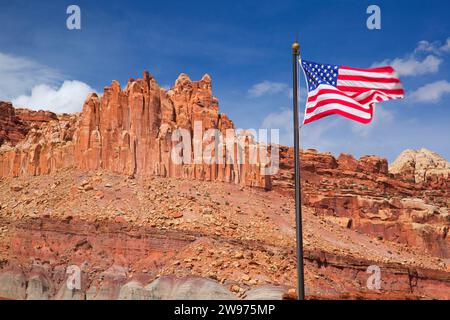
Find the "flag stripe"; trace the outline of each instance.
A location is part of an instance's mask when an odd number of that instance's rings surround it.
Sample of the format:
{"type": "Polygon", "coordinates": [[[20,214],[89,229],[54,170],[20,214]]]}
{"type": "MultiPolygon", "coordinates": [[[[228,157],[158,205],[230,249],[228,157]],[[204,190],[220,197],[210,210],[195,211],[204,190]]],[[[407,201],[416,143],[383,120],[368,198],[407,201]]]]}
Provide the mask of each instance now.
{"type": "Polygon", "coordinates": [[[383,97],[387,100],[399,99],[403,97],[402,95],[388,95],[384,93],[377,91],[372,90],[374,91],[363,92],[352,98],[354,99],[359,102],[359,103],[364,105],[372,102],[372,100],[377,98],[378,97],[383,97]]]}
{"type": "Polygon", "coordinates": [[[320,113],[317,113],[308,117],[309,118],[305,118],[304,124],[310,123],[321,118],[331,115],[336,114],[343,116],[358,122],[366,124],[370,122],[371,120],[371,116],[370,118],[366,118],[360,117],[354,114],[346,112],[339,107],[337,107],[337,108],[324,111],[320,113]]]}
{"type": "Polygon", "coordinates": [[[370,120],[371,118],[371,113],[358,110],[355,109],[351,107],[344,106],[340,104],[336,103],[338,104],[331,104],[324,106],[321,107],[310,113],[307,114],[309,115],[305,118],[308,119],[313,116],[330,110],[340,110],[346,114],[350,114],[356,117],[363,119],[370,120]]]}
{"type": "MultiPolygon", "coordinates": [[[[338,89],[342,91],[350,93],[355,92],[364,92],[371,89],[371,88],[358,87],[346,86],[337,86],[338,89]]],[[[403,89],[378,89],[376,90],[387,94],[394,94],[399,95],[404,94],[404,93],[403,89]]]]}
{"type": "Polygon", "coordinates": [[[340,104],[344,106],[350,107],[363,112],[367,112],[371,109],[367,106],[364,106],[357,103],[353,103],[342,99],[320,99],[322,100],[318,101],[314,104],[307,104],[306,111],[308,113],[312,112],[319,108],[328,104],[332,105],[333,104],[340,104]]]}
{"type": "Polygon", "coordinates": [[[402,84],[400,83],[382,83],[372,82],[360,81],[340,80],[338,77],[337,86],[339,88],[351,87],[354,88],[359,88],[363,90],[370,89],[385,89],[389,90],[398,89],[403,89],[402,84]]]}
{"type": "Polygon", "coordinates": [[[359,107],[365,108],[364,107],[364,106],[356,100],[344,94],[336,92],[331,93],[321,94],[320,94],[317,99],[312,100],[307,102],[308,105],[311,105],[323,100],[336,99],[343,101],[347,101],[347,102],[355,104],[359,107]]]}
{"type": "Polygon", "coordinates": [[[310,93],[307,100],[308,103],[311,102],[315,101],[320,97],[323,95],[339,95],[351,100],[351,99],[355,99],[354,98],[343,92],[339,90],[334,87],[327,85],[322,85],[318,87],[318,90],[310,92],[310,93]]]}
{"type": "Polygon", "coordinates": [[[311,105],[319,101],[329,99],[337,99],[349,102],[356,104],[360,107],[365,107],[354,98],[349,96],[346,94],[338,90],[320,89],[315,96],[313,96],[309,97],[307,101],[307,105],[311,105]]]}
{"type": "Polygon", "coordinates": [[[339,76],[344,75],[356,75],[365,77],[382,78],[398,79],[398,77],[394,74],[396,73],[379,73],[360,71],[346,70],[340,68],[339,71],[339,76]]]}
{"type": "Polygon", "coordinates": [[[338,78],[338,82],[340,80],[350,80],[361,81],[381,83],[400,83],[400,80],[397,78],[391,78],[389,77],[381,78],[365,76],[345,74],[339,74],[338,78]]]}
{"type": "Polygon", "coordinates": [[[340,95],[347,96],[346,94],[341,91],[338,90],[334,87],[326,85],[321,85],[321,86],[317,88],[321,90],[311,91],[308,96],[307,102],[311,102],[317,100],[318,97],[323,94],[336,94],[340,95]]]}
{"type": "Polygon", "coordinates": [[[378,73],[376,74],[383,73],[394,73],[394,69],[393,68],[389,66],[374,68],[362,69],[364,68],[356,68],[344,66],[342,66],[338,69],[342,70],[346,70],[354,72],[357,71],[355,72],[361,71],[359,72],[374,73],[378,73]]]}

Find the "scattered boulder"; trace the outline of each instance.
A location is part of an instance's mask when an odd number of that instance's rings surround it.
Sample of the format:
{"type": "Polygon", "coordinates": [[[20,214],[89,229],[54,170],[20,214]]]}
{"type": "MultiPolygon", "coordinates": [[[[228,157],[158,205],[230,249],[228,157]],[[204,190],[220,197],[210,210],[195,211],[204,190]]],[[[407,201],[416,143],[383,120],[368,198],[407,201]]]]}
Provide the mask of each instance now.
{"type": "Polygon", "coordinates": [[[0,298],[7,299],[18,300],[22,300],[26,298],[26,279],[23,273],[18,273],[9,271],[0,274],[0,298]]]}
{"type": "Polygon", "coordinates": [[[13,185],[12,187],[11,185],[11,190],[15,192],[18,192],[22,190],[23,188],[23,186],[19,185],[13,185]]]}

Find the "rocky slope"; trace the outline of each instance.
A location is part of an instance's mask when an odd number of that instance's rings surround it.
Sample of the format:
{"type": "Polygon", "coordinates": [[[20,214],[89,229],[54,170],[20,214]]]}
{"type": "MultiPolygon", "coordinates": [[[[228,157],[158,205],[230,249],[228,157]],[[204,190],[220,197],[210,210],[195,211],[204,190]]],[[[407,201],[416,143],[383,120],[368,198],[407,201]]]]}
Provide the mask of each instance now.
{"type": "MultiPolygon", "coordinates": [[[[192,81],[185,75],[180,75],[171,91],[162,90],[147,72],[142,79],[131,79],[124,90],[114,81],[101,98],[93,94],[87,98],[81,114],[59,115],[48,112],[14,108],[8,103],[0,103],[1,144],[0,149],[0,299],[62,299],[275,298],[286,296],[295,285],[295,233],[293,193],[293,149],[280,146],[280,170],[273,176],[261,176],[261,168],[269,166],[260,159],[253,165],[193,164],[174,164],[168,155],[174,145],[169,136],[179,127],[193,132],[195,120],[202,120],[202,130],[216,128],[223,132],[234,126],[225,115],[219,113],[217,100],[211,94],[211,79],[206,75],[199,81],[192,81]],[[82,271],[81,290],[70,290],[66,284],[67,267],[77,265],[82,271]]],[[[301,155],[307,293],[309,298],[450,298],[449,179],[443,173],[443,162],[434,155],[401,157],[388,169],[387,160],[374,156],[366,156],[359,159],[343,154],[336,158],[329,154],[306,149],[301,155]],[[367,287],[367,268],[374,265],[381,269],[381,288],[373,291],[367,287]],[[416,179],[416,172],[427,170],[419,174],[423,179],[416,179]]],[[[250,147],[255,145],[250,137],[244,137],[246,144],[242,152],[248,157],[250,147]]]]}
{"type": "MultiPolygon", "coordinates": [[[[295,234],[292,197],[277,193],[223,183],[170,178],[131,178],[103,171],[85,173],[68,169],[52,175],[3,179],[0,188],[1,217],[0,248],[0,296],[13,299],[52,298],[88,299],[93,298],[155,298],[152,289],[167,297],[181,297],[183,290],[197,291],[205,286],[213,289],[202,291],[202,298],[236,298],[276,296],[280,298],[295,286],[295,234]],[[66,270],[71,264],[82,268],[82,290],[68,291],[66,283],[66,270]]],[[[309,297],[328,298],[449,298],[450,281],[448,260],[437,257],[419,247],[404,244],[357,232],[337,218],[325,217],[310,207],[304,206],[304,219],[307,293],[309,297]],[[369,276],[365,271],[371,264],[381,267],[382,290],[371,291],[365,286],[369,276]]]]}

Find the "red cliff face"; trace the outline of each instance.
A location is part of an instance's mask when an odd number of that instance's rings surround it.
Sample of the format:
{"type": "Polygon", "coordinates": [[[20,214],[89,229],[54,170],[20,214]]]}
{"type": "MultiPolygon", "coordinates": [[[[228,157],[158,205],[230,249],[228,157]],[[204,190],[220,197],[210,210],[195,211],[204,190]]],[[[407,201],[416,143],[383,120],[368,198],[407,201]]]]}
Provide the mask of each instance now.
{"type": "Polygon", "coordinates": [[[28,131],[29,127],[24,123],[21,120],[17,115],[11,103],[4,102],[0,102],[0,146],[4,143],[8,142],[13,145],[23,139],[28,131]]]}
{"type": "Polygon", "coordinates": [[[57,116],[49,112],[35,112],[28,110],[21,110],[19,109],[16,116],[25,127],[28,133],[14,144],[4,144],[0,146],[0,176],[7,177],[47,174],[54,172],[58,169],[68,167],[74,165],[74,158],[73,137],[76,129],[77,115],[65,115],[57,116]]]}
{"type": "MultiPolygon", "coordinates": [[[[187,75],[181,73],[173,88],[167,91],[160,88],[156,81],[148,72],[144,72],[143,78],[135,80],[131,78],[123,91],[118,82],[114,80],[110,87],[105,87],[102,98],[93,93],[86,99],[81,115],[65,115],[59,116],[43,111],[35,112],[20,109],[18,117],[32,129],[26,137],[18,131],[7,136],[19,144],[0,149],[0,176],[12,176],[46,174],[68,166],[74,166],[84,171],[104,169],[129,175],[153,175],[233,182],[243,185],[262,187],[270,190],[270,180],[260,173],[264,167],[259,160],[252,164],[241,164],[225,161],[226,153],[213,152],[216,161],[209,164],[202,161],[194,161],[195,153],[195,124],[199,121],[200,136],[210,129],[218,129],[224,136],[223,143],[218,148],[234,150],[236,160],[238,152],[236,142],[229,143],[225,138],[225,130],[234,128],[233,123],[223,114],[219,113],[217,99],[212,96],[210,76],[206,75],[199,81],[191,81],[187,75]],[[174,163],[171,153],[180,140],[172,141],[172,133],[179,128],[186,129],[191,137],[191,156],[183,159],[183,163],[174,163]]],[[[248,160],[248,148],[252,141],[248,139],[243,149],[248,160]]],[[[215,139],[199,141],[203,149],[215,139]]],[[[10,113],[14,114],[14,109],[8,109],[10,113]]]]}
{"type": "Polygon", "coordinates": [[[19,109],[15,109],[15,113],[18,118],[23,122],[29,125],[35,122],[39,123],[44,122],[44,123],[48,122],[52,120],[58,120],[58,118],[56,114],[52,112],[40,110],[38,111],[28,110],[30,109],[17,108],[19,109]]]}
{"type": "MultiPolygon", "coordinates": [[[[68,149],[67,142],[70,141],[73,131],[73,126],[64,118],[69,116],[61,116],[60,119],[53,113],[45,111],[35,111],[24,109],[14,109],[10,103],[0,102],[0,176],[11,176],[44,174],[49,173],[56,168],[60,168],[72,163],[72,153],[68,149]]],[[[71,118],[73,123],[74,117],[71,118]]]]}
{"type": "MultiPolygon", "coordinates": [[[[450,180],[440,172],[436,175],[430,175],[422,182],[411,181],[408,171],[389,174],[387,160],[374,156],[364,156],[358,160],[347,154],[342,154],[336,159],[331,154],[319,153],[314,150],[306,150],[301,155],[302,177],[302,195],[303,205],[314,208],[315,212],[332,221],[378,238],[401,243],[420,248],[442,258],[450,258],[449,209],[450,180]]],[[[274,177],[273,187],[281,193],[293,193],[293,148],[283,147],[281,151],[281,163],[280,172],[274,177]]]]}

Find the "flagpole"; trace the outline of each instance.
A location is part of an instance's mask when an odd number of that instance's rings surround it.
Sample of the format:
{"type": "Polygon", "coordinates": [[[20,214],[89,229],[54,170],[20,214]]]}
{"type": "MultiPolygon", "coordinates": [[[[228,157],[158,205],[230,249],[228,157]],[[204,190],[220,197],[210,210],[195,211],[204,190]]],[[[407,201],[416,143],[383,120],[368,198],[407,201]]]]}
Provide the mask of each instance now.
{"type": "Polygon", "coordinates": [[[298,61],[300,46],[296,41],[292,44],[293,64],[293,107],[294,143],[295,187],[295,200],[296,222],[297,264],[297,291],[299,300],[304,300],[305,296],[304,291],[304,275],[303,252],[302,225],[301,189],[300,164],[300,151],[299,128],[298,105],[298,61]]]}

